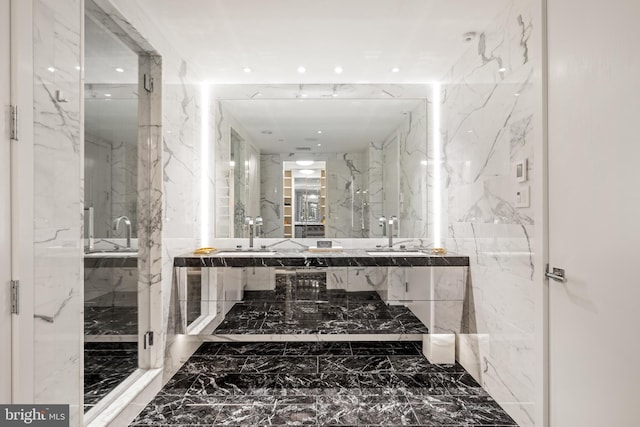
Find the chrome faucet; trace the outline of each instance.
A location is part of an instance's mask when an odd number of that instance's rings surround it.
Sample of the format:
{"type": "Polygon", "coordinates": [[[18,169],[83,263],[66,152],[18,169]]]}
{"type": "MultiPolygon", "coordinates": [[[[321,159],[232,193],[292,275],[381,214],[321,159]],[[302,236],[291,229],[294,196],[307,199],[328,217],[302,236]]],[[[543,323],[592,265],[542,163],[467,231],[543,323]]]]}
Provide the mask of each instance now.
{"type": "Polygon", "coordinates": [[[385,216],[381,216],[379,219],[379,226],[382,227],[382,237],[386,237],[387,231],[387,220],[385,216]]]}
{"type": "Polygon", "coordinates": [[[249,248],[253,248],[254,244],[254,236],[259,236],[262,231],[263,219],[259,216],[254,219],[254,218],[248,215],[245,219],[245,226],[247,226],[249,230],[249,248]]]}
{"type": "Polygon", "coordinates": [[[119,226],[121,222],[124,222],[125,226],[126,236],[126,249],[130,249],[131,247],[131,241],[132,231],[131,222],[127,216],[120,216],[114,220],[113,227],[113,231],[117,231],[119,226]]]}
{"type": "Polygon", "coordinates": [[[393,243],[394,225],[395,225],[397,230],[397,221],[398,221],[396,216],[392,216],[389,218],[388,225],[388,231],[389,245],[389,249],[391,249],[393,245],[393,243]]]}
{"type": "Polygon", "coordinates": [[[262,232],[263,220],[261,216],[257,216],[255,219],[255,237],[258,237],[262,235],[262,232]]]}
{"type": "Polygon", "coordinates": [[[245,226],[248,227],[249,233],[249,248],[253,248],[254,232],[254,221],[253,217],[249,216],[248,216],[246,217],[245,218],[245,226]]]}

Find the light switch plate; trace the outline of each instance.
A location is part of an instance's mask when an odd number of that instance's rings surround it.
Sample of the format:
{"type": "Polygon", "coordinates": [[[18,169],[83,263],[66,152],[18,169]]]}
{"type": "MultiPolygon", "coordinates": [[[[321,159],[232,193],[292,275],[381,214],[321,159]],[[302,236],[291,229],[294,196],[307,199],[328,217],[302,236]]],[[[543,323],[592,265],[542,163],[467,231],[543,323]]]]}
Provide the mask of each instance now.
{"type": "Polygon", "coordinates": [[[530,187],[527,185],[523,186],[518,186],[515,191],[515,195],[514,206],[517,208],[528,208],[530,205],[530,200],[529,196],[531,195],[529,193],[530,187]]]}

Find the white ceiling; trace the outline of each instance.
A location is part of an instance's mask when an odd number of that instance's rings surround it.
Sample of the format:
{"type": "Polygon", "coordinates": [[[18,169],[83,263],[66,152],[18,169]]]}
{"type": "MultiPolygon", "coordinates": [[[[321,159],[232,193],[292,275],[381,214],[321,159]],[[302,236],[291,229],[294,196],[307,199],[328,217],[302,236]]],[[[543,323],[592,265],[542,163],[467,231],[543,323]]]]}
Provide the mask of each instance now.
{"type": "Polygon", "coordinates": [[[463,41],[463,33],[480,32],[509,4],[510,0],[231,0],[134,0],[173,47],[200,70],[206,80],[217,83],[356,83],[361,82],[384,83],[423,83],[440,80],[463,52],[475,45],[463,41]],[[343,66],[343,74],[334,73],[335,66],[343,66]],[[308,71],[299,75],[297,68],[302,65],[308,71]],[[401,72],[391,73],[391,67],[399,67],[401,72]],[[251,67],[252,73],[242,72],[244,67],[251,67]]]}
{"type": "MultiPolygon", "coordinates": [[[[396,83],[426,83],[440,80],[467,49],[476,49],[477,42],[464,42],[463,33],[482,32],[511,0],[180,0],[112,0],[125,10],[136,5],[168,42],[204,80],[216,84],[396,83]],[[344,68],[342,75],[334,72],[336,65],[344,68]],[[301,64],[307,70],[303,75],[296,71],[301,64]],[[243,72],[243,67],[251,67],[252,73],[243,72]],[[394,67],[401,69],[396,74],[390,70],[394,67]]],[[[379,100],[304,100],[223,101],[251,138],[264,152],[293,152],[297,146],[311,146],[314,152],[340,152],[362,149],[369,141],[379,141],[397,127],[406,111],[413,110],[419,101],[407,99],[379,100]],[[262,134],[263,130],[272,131],[270,135],[262,134]]],[[[137,79],[137,57],[123,44],[91,20],[86,19],[86,83],[135,83],[137,79]],[[126,72],[118,73],[115,67],[122,67],[126,72]]],[[[117,102],[100,105],[100,114],[118,120],[117,102]]]]}

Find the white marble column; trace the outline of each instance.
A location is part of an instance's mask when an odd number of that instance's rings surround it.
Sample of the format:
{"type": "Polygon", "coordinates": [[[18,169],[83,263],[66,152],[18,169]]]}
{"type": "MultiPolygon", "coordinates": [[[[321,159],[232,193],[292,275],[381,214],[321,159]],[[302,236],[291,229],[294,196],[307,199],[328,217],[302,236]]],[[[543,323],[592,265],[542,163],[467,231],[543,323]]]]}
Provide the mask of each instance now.
{"type": "Polygon", "coordinates": [[[34,363],[34,401],[38,403],[64,403],[70,405],[70,426],[80,426],[83,410],[83,252],[82,232],[83,196],[83,147],[81,57],[81,26],[83,18],[83,2],[79,0],[33,0],[34,47],[34,220],[34,363]],[[59,101],[58,91],[64,94],[65,101],[59,101]]]}

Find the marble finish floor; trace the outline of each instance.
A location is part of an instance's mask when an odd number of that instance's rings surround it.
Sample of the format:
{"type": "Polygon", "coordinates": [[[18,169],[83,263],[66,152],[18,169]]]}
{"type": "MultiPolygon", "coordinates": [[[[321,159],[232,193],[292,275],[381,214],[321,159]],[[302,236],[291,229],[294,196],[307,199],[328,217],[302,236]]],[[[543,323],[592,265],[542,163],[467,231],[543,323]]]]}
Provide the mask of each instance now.
{"type": "Polygon", "coordinates": [[[421,354],[421,342],[324,342],[318,343],[290,342],[286,343],[204,343],[133,422],[131,426],[193,426],[198,425],[221,426],[251,426],[320,425],[343,426],[377,425],[450,426],[515,426],[517,425],[460,365],[432,365],[421,354]]]}
{"type": "Polygon", "coordinates": [[[295,295],[287,294],[278,286],[275,291],[247,291],[243,301],[235,304],[215,330],[213,334],[427,334],[428,329],[409,309],[401,305],[388,305],[379,296],[377,292],[348,292],[344,290],[329,290],[318,288],[298,290],[295,295]]]}
{"type": "Polygon", "coordinates": [[[138,356],[137,343],[112,343],[84,343],[84,408],[85,412],[92,408],[95,404],[111,391],[127,377],[137,369],[138,365],[138,356]]]}
{"type": "Polygon", "coordinates": [[[84,324],[84,331],[85,335],[138,335],[138,317],[137,307],[133,306],[95,306],[85,305],[84,324]]]}

